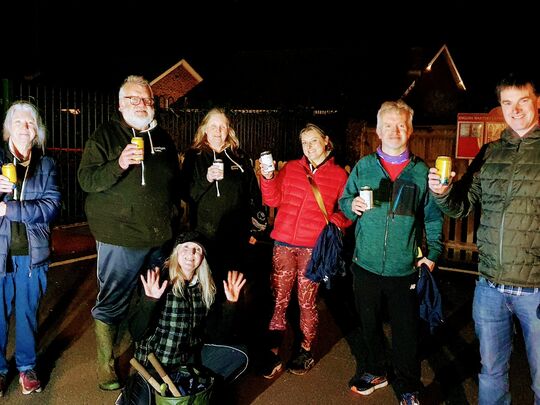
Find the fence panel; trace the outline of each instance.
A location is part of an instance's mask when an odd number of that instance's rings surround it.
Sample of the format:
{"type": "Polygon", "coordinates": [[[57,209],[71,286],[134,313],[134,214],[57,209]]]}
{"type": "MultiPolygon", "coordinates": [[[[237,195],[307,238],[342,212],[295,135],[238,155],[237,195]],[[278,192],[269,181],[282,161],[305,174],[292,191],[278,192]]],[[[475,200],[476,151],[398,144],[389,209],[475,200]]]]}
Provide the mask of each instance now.
{"type": "MultiPolygon", "coordinates": [[[[117,108],[117,93],[105,93],[82,89],[67,89],[3,80],[1,94],[7,95],[7,99],[1,99],[4,109],[14,100],[29,100],[37,106],[48,129],[47,152],[56,159],[62,194],[62,208],[57,223],[64,224],[85,221],[84,204],[85,195],[78,185],[77,172],[85,142],[100,124],[109,120],[117,108]]],[[[332,121],[332,113],[309,110],[291,111],[238,109],[230,111],[233,126],[239,138],[241,147],[255,160],[263,150],[272,150],[275,159],[281,160],[295,158],[301,155],[301,147],[297,137],[301,128],[308,122],[314,121],[315,116],[325,114],[325,121],[332,121]]],[[[157,120],[172,136],[179,152],[184,151],[191,145],[197,127],[208,110],[192,109],[168,109],[157,111],[157,120]]]]}
{"type": "MultiPolygon", "coordinates": [[[[476,244],[476,231],[479,219],[479,212],[477,211],[463,219],[453,219],[446,217],[443,228],[443,233],[445,248],[441,259],[443,263],[458,267],[474,265],[478,260],[478,250],[476,244]]],[[[415,129],[410,141],[411,151],[423,159],[429,167],[434,167],[437,156],[442,155],[454,156],[455,146],[455,126],[434,126],[432,127],[419,127],[415,129]]],[[[347,143],[350,154],[357,159],[375,151],[380,142],[374,128],[368,127],[364,122],[350,121],[347,133],[347,143]]],[[[453,159],[453,169],[456,173],[457,178],[461,177],[466,171],[470,161],[462,159],[453,159]]]]}
{"type": "Polygon", "coordinates": [[[84,206],[84,194],[78,185],[77,176],[77,171],[85,141],[95,128],[108,119],[116,109],[117,103],[115,94],[106,94],[80,89],[67,89],[10,82],[8,92],[10,100],[5,100],[7,105],[9,101],[18,100],[29,100],[38,107],[47,128],[47,153],[56,159],[58,172],[58,180],[62,193],[62,206],[60,215],[56,222],[60,224],[64,224],[85,221],[84,206]]]}
{"type": "MultiPolygon", "coordinates": [[[[117,94],[92,91],[81,89],[66,89],[3,81],[4,86],[8,85],[9,89],[3,89],[2,94],[9,94],[9,100],[2,100],[5,108],[11,100],[23,99],[31,101],[38,106],[48,129],[47,150],[57,161],[63,200],[61,214],[57,222],[63,224],[85,221],[84,194],[79,187],[76,174],[85,142],[98,126],[109,119],[117,109],[117,94]]],[[[276,161],[284,161],[297,158],[302,155],[298,134],[308,121],[318,124],[330,133],[338,147],[343,146],[344,164],[353,166],[358,159],[375,150],[380,143],[373,127],[369,128],[364,121],[351,121],[342,129],[343,117],[335,111],[316,111],[304,109],[294,111],[237,109],[230,111],[233,125],[239,138],[241,146],[255,160],[263,150],[271,150],[276,161]]],[[[445,247],[444,259],[453,262],[474,262],[478,259],[475,243],[475,230],[478,223],[476,215],[462,221],[446,218],[444,227],[445,247]]],[[[411,150],[426,161],[429,166],[433,166],[437,155],[453,155],[455,148],[455,126],[417,127],[411,140],[411,150]]],[[[168,108],[157,112],[158,121],[172,136],[179,152],[187,149],[192,142],[196,129],[208,110],[168,108]]],[[[469,161],[454,159],[454,169],[459,176],[464,173],[469,161]]]]}

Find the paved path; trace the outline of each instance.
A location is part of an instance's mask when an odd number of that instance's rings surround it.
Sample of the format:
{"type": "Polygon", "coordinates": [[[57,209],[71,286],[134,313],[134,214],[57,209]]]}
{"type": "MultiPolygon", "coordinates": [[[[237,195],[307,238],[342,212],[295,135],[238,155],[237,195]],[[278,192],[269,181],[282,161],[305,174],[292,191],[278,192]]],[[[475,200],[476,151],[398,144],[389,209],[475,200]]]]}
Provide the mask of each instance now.
{"type": "MultiPolygon", "coordinates": [[[[96,297],[95,259],[53,266],[49,273],[49,286],[40,310],[40,331],[39,358],[40,372],[45,385],[42,393],[23,396],[14,375],[10,375],[10,385],[2,401],[7,404],[84,405],[113,404],[118,392],[103,392],[98,389],[95,368],[95,342],[90,311],[96,297]]],[[[367,397],[359,397],[348,390],[347,383],[356,368],[350,344],[357,338],[350,294],[346,285],[339,285],[335,290],[322,292],[319,304],[321,316],[319,342],[314,350],[317,364],[306,376],[300,376],[284,373],[271,382],[255,375],[252,368],[231,387],[230,398],[219,398],[218,405],[291,405],[295,404],[322,405],[376,404],[393,405],[398,403],[391,387],[379,390],[367,397]]],[[[476,374],[479,366],[478,349],[471,319],[470,305],[474,283],[470,275],[442,273],[438,284],[443,295],[447,324],[436,337],[425,339],[423,345],[422,379],[426,389],[426,404],[477,404],[476,374]]],[[[517,339],[511,369],[513,403],[520,405],[532,404],[529,374],[521,339],[517,339]]],[[[87,244],[81,251],[84,257],[93,254],[92,240],[88,240],[87,230],[75,228],[56,237],[56,256],[58,260],[73,259],[72,248],[79,249],[76,245],[87,244]]],[[[121,370],[127,370],[127,355],[121,370]]],[[[11,343],[7,351],[10,358],[13,349],[11,343]]],[[[392,333],[386,327],[385,331],[388,336],[392,333]]]]}

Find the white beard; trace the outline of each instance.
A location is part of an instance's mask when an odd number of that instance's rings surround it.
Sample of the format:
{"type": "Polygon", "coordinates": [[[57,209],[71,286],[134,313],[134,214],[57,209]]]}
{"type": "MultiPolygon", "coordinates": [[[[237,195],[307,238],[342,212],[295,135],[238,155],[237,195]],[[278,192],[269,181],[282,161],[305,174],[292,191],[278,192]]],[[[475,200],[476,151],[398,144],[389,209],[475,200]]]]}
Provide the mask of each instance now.
{"type": "Polygon", "coordinates": [[[133,111],[129,110],[124,112],[123,116],[125,121],[131,126],[136,129],[141,130],[147,129],[150,124],[154,118],[154,111],[152,108],[149,112],[147,109],[147,115],[143,117],[139,116],[133,111]]]}

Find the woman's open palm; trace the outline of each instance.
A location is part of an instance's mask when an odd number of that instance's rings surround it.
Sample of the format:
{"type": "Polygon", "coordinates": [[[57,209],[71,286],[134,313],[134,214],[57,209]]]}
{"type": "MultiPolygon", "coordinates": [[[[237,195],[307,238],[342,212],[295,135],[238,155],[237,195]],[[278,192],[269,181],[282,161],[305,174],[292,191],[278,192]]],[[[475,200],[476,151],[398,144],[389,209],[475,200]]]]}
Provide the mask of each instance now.
{"type": "Polygon", "coordinates": [[[160,271],[159,267],[155,267],[154,270],[148,269],[147,272],[147,276],[146,281],[142,274],[140,277],[143,284],[144,290],[147,297],[158,299],[161,297],[167,286],[167,280],[164,280],[161,286],[159,286],[159,275],[160,271]]]}
{"type": "Polygon", "coordinates": [[[228,274],[227,280],[223,280],[224,289],[227,300],[231,302],[237,302],[241,291],[246,282],[243,273],[236,271],[229,271],[228,274]]]}

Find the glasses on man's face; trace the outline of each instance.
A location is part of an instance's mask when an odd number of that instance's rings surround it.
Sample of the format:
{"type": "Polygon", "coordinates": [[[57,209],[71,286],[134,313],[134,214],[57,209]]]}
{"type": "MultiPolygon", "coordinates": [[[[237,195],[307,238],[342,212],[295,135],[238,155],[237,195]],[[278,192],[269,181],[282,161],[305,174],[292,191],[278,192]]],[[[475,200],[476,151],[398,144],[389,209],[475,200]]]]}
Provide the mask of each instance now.
{"type": "Polygon", "coordinates": [[[129,99],[131,105],[135,105],[136,106],[143,102],[145,106],[153,106],[154,104],[154,100],[151,98],[143,98],[136,96],[124,96],[124,98],[129,99]]]}

